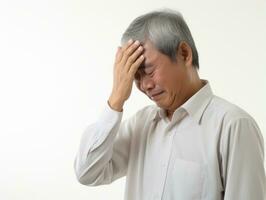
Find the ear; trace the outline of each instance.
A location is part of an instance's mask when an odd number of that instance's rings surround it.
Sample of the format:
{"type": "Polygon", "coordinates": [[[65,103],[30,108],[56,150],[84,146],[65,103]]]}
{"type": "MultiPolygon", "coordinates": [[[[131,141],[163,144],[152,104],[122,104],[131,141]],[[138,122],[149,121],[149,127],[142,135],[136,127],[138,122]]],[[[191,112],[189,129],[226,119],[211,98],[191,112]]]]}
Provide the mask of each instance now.
{"type": "Polygon", "coordinates": [[[179,45],[177,51],[177,60],[182,61],[185,65],[186,66],[192,66],[192,50],[191,48],[186,42],[182,41],[179,45]]]}

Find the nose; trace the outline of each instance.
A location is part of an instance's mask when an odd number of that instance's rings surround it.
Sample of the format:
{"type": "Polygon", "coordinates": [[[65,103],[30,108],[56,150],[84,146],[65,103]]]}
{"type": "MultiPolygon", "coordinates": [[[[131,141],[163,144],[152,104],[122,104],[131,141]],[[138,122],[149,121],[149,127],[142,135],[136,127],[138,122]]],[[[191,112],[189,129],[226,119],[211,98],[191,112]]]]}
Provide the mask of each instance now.
{"type": "Polygon", "coordinates": [[[140,81],[140,89],[143,91],[148,91],[154,88],[155,86],[155,84],[152,78],[147,75],[146,75],[142,77],[140,81]]]}

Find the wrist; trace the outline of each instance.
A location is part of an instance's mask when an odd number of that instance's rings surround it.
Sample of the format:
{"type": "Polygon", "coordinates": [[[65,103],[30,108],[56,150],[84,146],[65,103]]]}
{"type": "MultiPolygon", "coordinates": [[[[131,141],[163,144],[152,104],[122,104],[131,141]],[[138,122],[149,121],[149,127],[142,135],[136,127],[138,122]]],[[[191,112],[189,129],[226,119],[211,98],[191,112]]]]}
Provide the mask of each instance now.
{"type": "Polygon", "coordinates": [[[124,111],[123,110],[124,101],[117,98],[115,98],[111,96],[110,97],[108,100],[108,103],[111,108],[116,111],[120,112],[124,111]]]}

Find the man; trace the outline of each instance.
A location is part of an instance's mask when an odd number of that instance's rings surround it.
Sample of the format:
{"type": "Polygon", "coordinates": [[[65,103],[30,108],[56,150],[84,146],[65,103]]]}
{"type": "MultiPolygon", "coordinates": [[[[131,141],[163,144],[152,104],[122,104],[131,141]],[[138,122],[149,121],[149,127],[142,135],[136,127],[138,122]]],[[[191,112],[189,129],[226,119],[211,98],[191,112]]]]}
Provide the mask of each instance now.
{"type": "Polygon", "coordinates": [[[167,10],[153,12],[140,16],[133,21],[123,35],[122,40],[122,47],[118,48],[115,60],[113,89],[103,114],[96,123],[89,126],[82,137],[80,147],[75,162],[75,172],[80,183],[91,186],[108,184],[121,177],[126,176],[126,185],[125,200],[154,200],[158,199],[169,200],[262,200],[266,199],[265,190],[266,186],[264,165],[264,146],[262,134],[253,118],[240,108],[214,95],[208,81],[200,79],[198,73],[199,64],[197,51],[192,37],[188,27],[180,13],[167,10]],[[131,118],[122,122],[123,106],[130,95],[134,80],[139,90],[157,104],[148,106],[139,111],[131,118]]]}

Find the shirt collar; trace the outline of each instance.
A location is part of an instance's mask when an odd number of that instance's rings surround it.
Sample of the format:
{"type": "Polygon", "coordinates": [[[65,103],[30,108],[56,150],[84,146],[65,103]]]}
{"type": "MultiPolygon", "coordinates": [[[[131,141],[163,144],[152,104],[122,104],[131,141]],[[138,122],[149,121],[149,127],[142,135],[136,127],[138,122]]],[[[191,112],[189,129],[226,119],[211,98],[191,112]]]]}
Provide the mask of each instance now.
{"type": "MultiPolygon", "coordinates": [[[[209,83],[207,80],[202,80],[202,81],[204,85],[200,90],[191,97],[182,105],[174,112],[179,111],[184,109],[188,114],[190,116],[198,123],[199,123],[206,108],[213,96],[213,93],[209,83]]],[[[153,119],[157,121],[159,119],[165,118],[166,116],[165,111],[161,108],[157,107],[157,109],[153,119]]]]}
{"type": "Polygon", "coordinates": [[[198,123],[200,123],[200,121],[205,110],[213,96],[213,93],[209,83],[207,80],[202,80],[202,81],[204,85],[201,89],[185,102],[182,106],[194,120],[198,123]]]}

